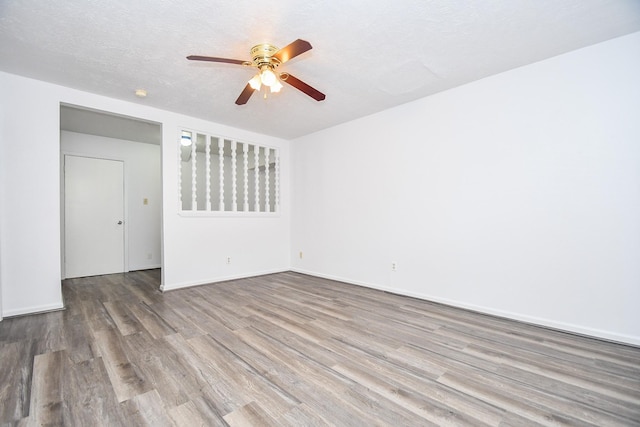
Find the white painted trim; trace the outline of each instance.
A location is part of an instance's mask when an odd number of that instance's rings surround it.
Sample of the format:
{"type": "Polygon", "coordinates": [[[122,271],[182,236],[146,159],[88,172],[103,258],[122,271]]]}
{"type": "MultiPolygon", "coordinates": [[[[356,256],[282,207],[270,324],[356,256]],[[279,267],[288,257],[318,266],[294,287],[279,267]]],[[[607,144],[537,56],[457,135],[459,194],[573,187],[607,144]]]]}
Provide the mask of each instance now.
{"type": "Polygon", "coordinates": [[[129,272],[146,270],[155,269],[161,269],[161,264],[151,264],[153,265],[134,266],[130,266],[130,268],[129,272]]]}
{"type": "Polygon", "coordinates": [[[583,327],[579,325],[555,321],[539,317],[523,315],[518,313],[508,311],[498,310],[487,307],[475,305],[453,300],[422,294],[412,292],[402,289],[393,288],[362,282],[355,281],[337,276],[328,275],[302,269],[293,269],[292,267],[291,271],[312,276],[343,282],[349,284],[375,289],[399,295],[410,297],[454,307],[517,321],[533,325],[585,336],[592,338],[601,339],[629,345],[640,346],[640,337],[617,333],[604,330],[583,327]]]}
{"type": "Polygon", "coordinates": [[[161,289],[163,292],[186,288],[211,284],[232,280],[242,279],[255,277],[272,274],[285,272],[290,271],[287,267],[284,269],[266,270],[262,271],[249,273],[245,274],[225,276],[215,278],[206,280],[202,280],[178,283],[170,286],[162,286],[161,289]]]}
{"type": "Polygon", "coordinates": [[[51,305],[46,305],[23,308],[11,310],[7,311],[3,313],[5,318],[8,317],[37,314],[46,312],[64,310],[64,304],[53,304],[51,305]]]}
{"type": "Polygon", "coordinates": [[[228,217],[232,218],[241,217],[248,217],[255,218],[253,217],[270,218],[277,218],[281,217],[280,212],[266,212],[262,211],[260,212],[248,211],[250,212],[242,211],[179,211],[177,214],[182,217],[189,218],[200,218],[223,217],[228,217]]]}

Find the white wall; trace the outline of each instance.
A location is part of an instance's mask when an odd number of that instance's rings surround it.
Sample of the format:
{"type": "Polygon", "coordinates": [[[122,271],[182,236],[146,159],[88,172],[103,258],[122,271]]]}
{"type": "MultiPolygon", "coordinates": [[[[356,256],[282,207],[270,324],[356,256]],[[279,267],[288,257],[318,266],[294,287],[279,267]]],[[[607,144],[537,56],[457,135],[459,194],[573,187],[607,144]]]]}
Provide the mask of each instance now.
{"type": "Polygon", "coordinates": [[[127,258],[125,267],[129,270],[138,270],[161,267],[161,159],[160,146],[151,144],[90,135],[66,131],[62,131],[60,137],[61,149],[64,154],[85,155],[91,157],[110,159],[123,160],[125,167],[125,183],[126,211],[125,218],[126,252],[127,258]],[[143,204],[145,198],[149,204],[143,204]]]}
{"type": "Polygon", "coordinates": [[[292,266],[296,270],[604,338],[640,345],[640,86],[640,32],[498,75],[293,141],[292,266]],[[391,262],[397,262],[397,271],[391,272],[391,262]]]}
{"type": "Polygon", "coordinates": [[[121,101],[0,72],[0,137],[1,151],[0,166],[3,176],[10,176],[11,180],[1,181],[0,221],[0,256],[3,315],[8,316],[62,307],[60,256],[60,144],[59,111],[61,102],[162,123],[163,129],[162,163],[163,279],[165,289],[289,269],[289,145],[287,141],[132,103],[121,101]],[[177,167],[178,163],[178,130],[181,126],[238,140],[281,148],[282,164],[281,177],[282,213],[275,217],[226,217],[192,218],[178,215],[177,167]],[[233,256],[232,264],[226,265],[226,256],[233,256]]]}
{"type": "Polygon", "coordinates": [[[164,122],[163,175],[164,268],[164,290],[172,289],[219,280],[250,276],[288,270],[290,266],[290,205],[289,194],[290,190],[289,141],[238,130],[231,132],[219,125],[215,127],[195,119],[184,117],[171,126],[164,122]],[[178,128],[194,129],[200,132],[249,143],[279,148],[281,161],[280,180],[281,202],[279,214],[235,214],[223,213],[210,217],[204,217],[178,214],[179,205],[178,170],[178,128]],[[231,264],[226,264],[229,256],[232,260],[231,264]],[[171,150],[170,157],[164,154],[171,150]]]}
{"type": "MultiPolygon", "coordinates": [[[[2,219],[2,215],[0,215],[0,322],[3,317],[2,290],[2,285],[4,281],[4,277],[3,256],[4,248],[3,230],[4,222],[2,219]]],[[[4,208],[3,209],[5,198],[4,194],[5,180],[5,172],[4,163],[3,159],[7,156],[4,152],[4,144],[0,139],[0,214],[3,214],[4,208]]],[[[4,110],[4,104],[0,103],[0,135],[4,135],[4,121],[5,117],[4,110]]],[[[0,95],[4,93],[1,87],[0,89],[0,95]]]]}
{"type": "Polygon", "coordinates": [[[58,141],[59,129],[59,106],[51,86],[43,83],[31,81],[27,84],[6,74],[0,74],[0,110],[3,114],[0,141],[2,148],[0,167],[4,176],[0,217],[2,234],[2,247],[0,264],[2,268],[2,309],[4,317],[31,312],[61,308],[60,268],[59,149],[58,141]]]}

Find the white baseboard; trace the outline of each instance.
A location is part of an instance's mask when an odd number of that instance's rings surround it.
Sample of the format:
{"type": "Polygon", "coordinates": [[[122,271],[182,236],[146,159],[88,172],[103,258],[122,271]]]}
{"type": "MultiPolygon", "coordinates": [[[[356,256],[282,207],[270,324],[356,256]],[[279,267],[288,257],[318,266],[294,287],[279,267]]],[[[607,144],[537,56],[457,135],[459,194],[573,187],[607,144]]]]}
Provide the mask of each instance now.
{"type": "Polygon", "coordinates": [[[162,265],[158,264],[153,264],[155,265],[134,266],[129,266],[129,272],[134,271],[139,271],[153,269],[160,269],[162,265]]]}
{"type": "Polygon", "coordinates": [[[7,318],[12,317],[24,315],[37,314],[54,311],[64,310],[64,304],[51,304],[49,305],[35,306],[3,311],[3,318],[7,318]]]}
{"type": "Polygon", "coordinates": [[[579,325],[532,316],[525,315],[518,313],[495,309],[490,307],[480,306],[459,301],[442,298],[425,294],[416,293],[401,289],[387,287],[379,285],[356,281],[336,276],[328,275],[301,269],[292,269],[291,271],[359,286],[380,290],[391,293],[415,298],[459,308],[499,317],[566,332],[614,342],[636,346],[640,346],[640,337],[587,327],[579,325]]]}
{"type": "Polygon", "coordinates": [[[262,271],[248,273],[235,275],[224,276],[201,280],[169,284],[165,284],[161,287],[161,291],[165,292],[168,291],[204,285],[233,280],[255,277],[265,275],[279,273],[289,271],[288,267],[287,269],[266,270],[262,271]]]}

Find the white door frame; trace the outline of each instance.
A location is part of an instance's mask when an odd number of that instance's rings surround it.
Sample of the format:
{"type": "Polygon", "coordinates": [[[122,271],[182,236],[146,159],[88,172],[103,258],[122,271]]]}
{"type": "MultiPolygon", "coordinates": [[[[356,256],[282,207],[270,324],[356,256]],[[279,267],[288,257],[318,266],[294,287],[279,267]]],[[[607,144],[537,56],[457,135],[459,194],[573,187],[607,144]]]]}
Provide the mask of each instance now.
{"type": "Polygon", "coordinates": [[[69,155],[73,156],[105,160],[119,161],[123,163],[124,182],[123,197],[124,197],[123,204],[124,214],[123,212],[124,230],[124,272],[129,272],[128,249],[129,246],[128,241],[128,177],[129,174],[127,164],[124,158],[111,156],[101,156],[88,154],[79,152],[65,151],[61,151],[61,168],[60,172],[61,186],[60,184],[61,192],[61,273],[62,279],[66,279],[65,262],[65,219],[65,169],[65,156],[69,155]]]}

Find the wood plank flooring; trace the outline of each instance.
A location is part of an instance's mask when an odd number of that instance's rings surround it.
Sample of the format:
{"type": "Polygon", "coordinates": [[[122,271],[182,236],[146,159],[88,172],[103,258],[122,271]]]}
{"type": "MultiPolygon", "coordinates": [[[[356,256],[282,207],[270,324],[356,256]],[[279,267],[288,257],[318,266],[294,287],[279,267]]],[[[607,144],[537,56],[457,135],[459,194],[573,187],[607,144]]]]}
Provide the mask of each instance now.
{"type": "Polygon", "coordinates": [[[159,293],[159,269],[63,281],[66,311],[4,319],[0,324],[0,425],[137,426],[432,426],[532,426],[545,425],[606,426],[640,426],[640,348],[586,338],[374,290],[294,273],[284,273],[159,293]]]}

